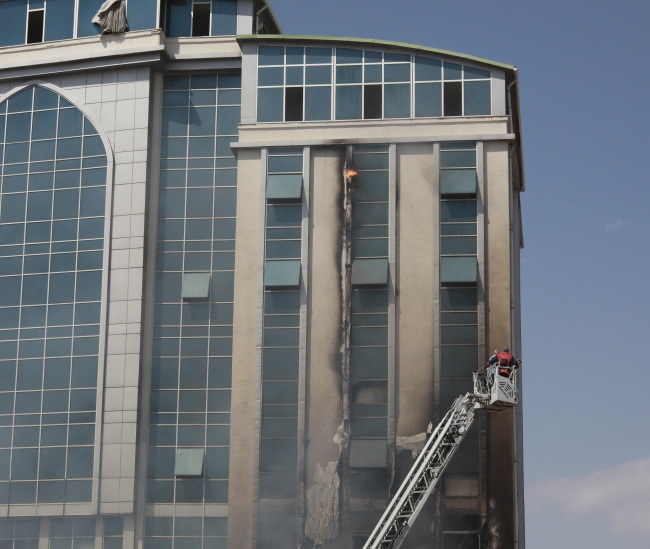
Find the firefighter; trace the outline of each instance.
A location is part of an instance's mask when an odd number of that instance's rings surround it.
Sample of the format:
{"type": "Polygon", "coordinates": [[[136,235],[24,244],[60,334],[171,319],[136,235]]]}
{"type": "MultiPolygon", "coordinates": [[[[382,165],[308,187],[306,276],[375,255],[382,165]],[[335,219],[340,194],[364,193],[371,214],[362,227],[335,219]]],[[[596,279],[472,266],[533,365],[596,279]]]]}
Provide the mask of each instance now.
{"type": "Polygon", "coordinates": [[[508,347],[505,347],[502,352],[497,352],[489,359],[488,364],[492,365],[491,371],[493,380],[497,367],[499,371],[499,375],[509,378],[511,370],[515,369],[521,364],[521,360],[517,359],[511,354],[508,347]]]}

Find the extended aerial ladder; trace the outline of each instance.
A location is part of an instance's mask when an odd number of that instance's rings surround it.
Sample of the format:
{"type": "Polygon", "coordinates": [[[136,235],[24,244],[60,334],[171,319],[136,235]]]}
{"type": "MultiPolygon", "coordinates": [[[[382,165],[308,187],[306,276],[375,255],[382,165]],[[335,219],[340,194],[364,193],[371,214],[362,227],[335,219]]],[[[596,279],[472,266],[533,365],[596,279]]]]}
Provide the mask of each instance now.
{"type": "Polygon", "coordinates": [[[430,436],[407,476],[393,498],[362,549],[396,549],[400,546],[453,456],[469,430],[474,419],[474,412],[478,409],[500,410],[518,405],[517,384],[517,368],[507,368],[499,366],[490,373],[484,370],[474,373],[474,392],[457,398],[450,409],[430,436]]]}

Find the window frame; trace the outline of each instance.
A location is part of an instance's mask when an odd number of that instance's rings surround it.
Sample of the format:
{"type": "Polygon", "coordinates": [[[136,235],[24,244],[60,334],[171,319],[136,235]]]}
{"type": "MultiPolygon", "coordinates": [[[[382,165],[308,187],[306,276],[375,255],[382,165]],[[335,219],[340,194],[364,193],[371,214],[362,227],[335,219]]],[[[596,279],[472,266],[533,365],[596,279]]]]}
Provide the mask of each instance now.
{"type": "Polygon", "coordinates": [[[492,100],[493,96],[492,82],[495,78],[493,70],[464,63],[458,63],[435,57],[387,50],[341,47],[318,43],[310,44],[278,45],[270,43],[257,45],[256,84],[255,103],[256,119],[259,119],[259,89],[282,89],[282,119],[271,122],[307,122],[389,120],[407,120],[433,118],[456,118],[493,116],[492,100]],[[323,120],[306,120],[306,87],[330,86],[330,118],[323,120]],[[416,116],[416,85],[427,83],[440,83],[440,116],[416,116]],[[465,114],[465,82],[489,82],[489,94],[490,114],[465,114]],[[337,105],[336,98],[338,87],[361,87],[361,117],[338,119],[336,111],[337,105]],[[401,117],[386,117],[386,85],[402,84],[409,85],[409,116],[401,117]],[[287,88],[303,87],[302,120],[286,120],[287,88]],[[372,85],[381,85],[381,116],[377,118],[365,118],[365,88],[372,85]],[[436,80],[417,80],[415,75],[416,59],[421,57],[427,59],[433,59],[440,62],[440,78],[436,80]],[[445,83],[459,82],[461,89],[460,98],[461,114],[445,115],[445,83]],[[306,84],[306,67],[330,65],[330,84],[306,84]],[[330,63],[306,64],[306,48],[317,48],[321,47],[331,49],[332,55],[330,63]],[[337,67],[361,66],[361,82],[351,83],[337,83],[337,67]],[[385,71],[387,66],[393,66],[409,63],[409,80],[402,82],[391,82],[386,80],[385,71]],[[269,46],[282,48],[283,64],[260,64],[260,48],[269,46]],[[269,68],[282,68],[282,84],[259,85],[259,70],[269,68]],[[360,51],[361,60],[347,63],[338,61],[338,50],[351,50],[360,51]],[[287,84],[287,70],[293,67],[301,67],[303,72],[302,77],[302,84],[287,84]],[[303,48],[303,63],[291,64],[287,63],[287,48],[303,48]],[[381,80],[377,82],[365,82],[365,75],[367,66],[381,66],[381,80]],[[445,65],[458,65],[460,69],[460,78],[445,79],[445,65]],[[466,68],[487,72],[488,77],[466,78],[466,68]],[[408,55],[409,60],[386,60],[386,54],[408,55]],[[381,60],[366,61],[366,55],[368,51],[381,54],[381,60]]]}

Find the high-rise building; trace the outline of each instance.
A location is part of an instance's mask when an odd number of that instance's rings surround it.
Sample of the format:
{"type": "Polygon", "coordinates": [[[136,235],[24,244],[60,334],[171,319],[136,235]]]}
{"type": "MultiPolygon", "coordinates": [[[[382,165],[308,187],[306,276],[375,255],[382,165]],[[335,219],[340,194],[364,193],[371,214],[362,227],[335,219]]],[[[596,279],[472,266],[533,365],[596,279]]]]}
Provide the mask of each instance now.
{"type": "MultiPolygon", "coordinates": [[[[102,0],[0,0],[0,547],[10,549],[221,549],[360,548],[425,442],[428,425],[435,425],[457,396],[471,389],[471,375],[498,346],[520,353],[519,251],[523,243],[519,197],[524,188],[517,71],[513,66],[448,51],[380,40],[283,35],[267,0],[102,0]]],[[[482,412],[404,544],[403,548],[503,549],[524,548],[522,406],[513,410],[482,412]]]]}

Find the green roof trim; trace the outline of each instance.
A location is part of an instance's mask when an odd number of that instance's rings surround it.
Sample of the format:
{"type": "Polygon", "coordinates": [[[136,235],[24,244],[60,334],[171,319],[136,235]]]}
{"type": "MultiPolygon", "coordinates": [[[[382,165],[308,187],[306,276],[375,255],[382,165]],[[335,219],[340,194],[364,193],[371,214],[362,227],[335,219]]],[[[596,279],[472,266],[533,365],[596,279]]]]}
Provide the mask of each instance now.
{"type": "Polygon", "coordinates": [[[474,56],[441,49],[387,40],[344,37],[322,36],[296,35],[264,35],[237,35],[236,40],[240,42],[263,41],[302,41],[347,43],[361,45],[373,44],[378,46],[391,47],[406,49],[416,52],[430,53],[458,58],[512,71],[517,68],[513,65],[506,64],[474,56]]]}

